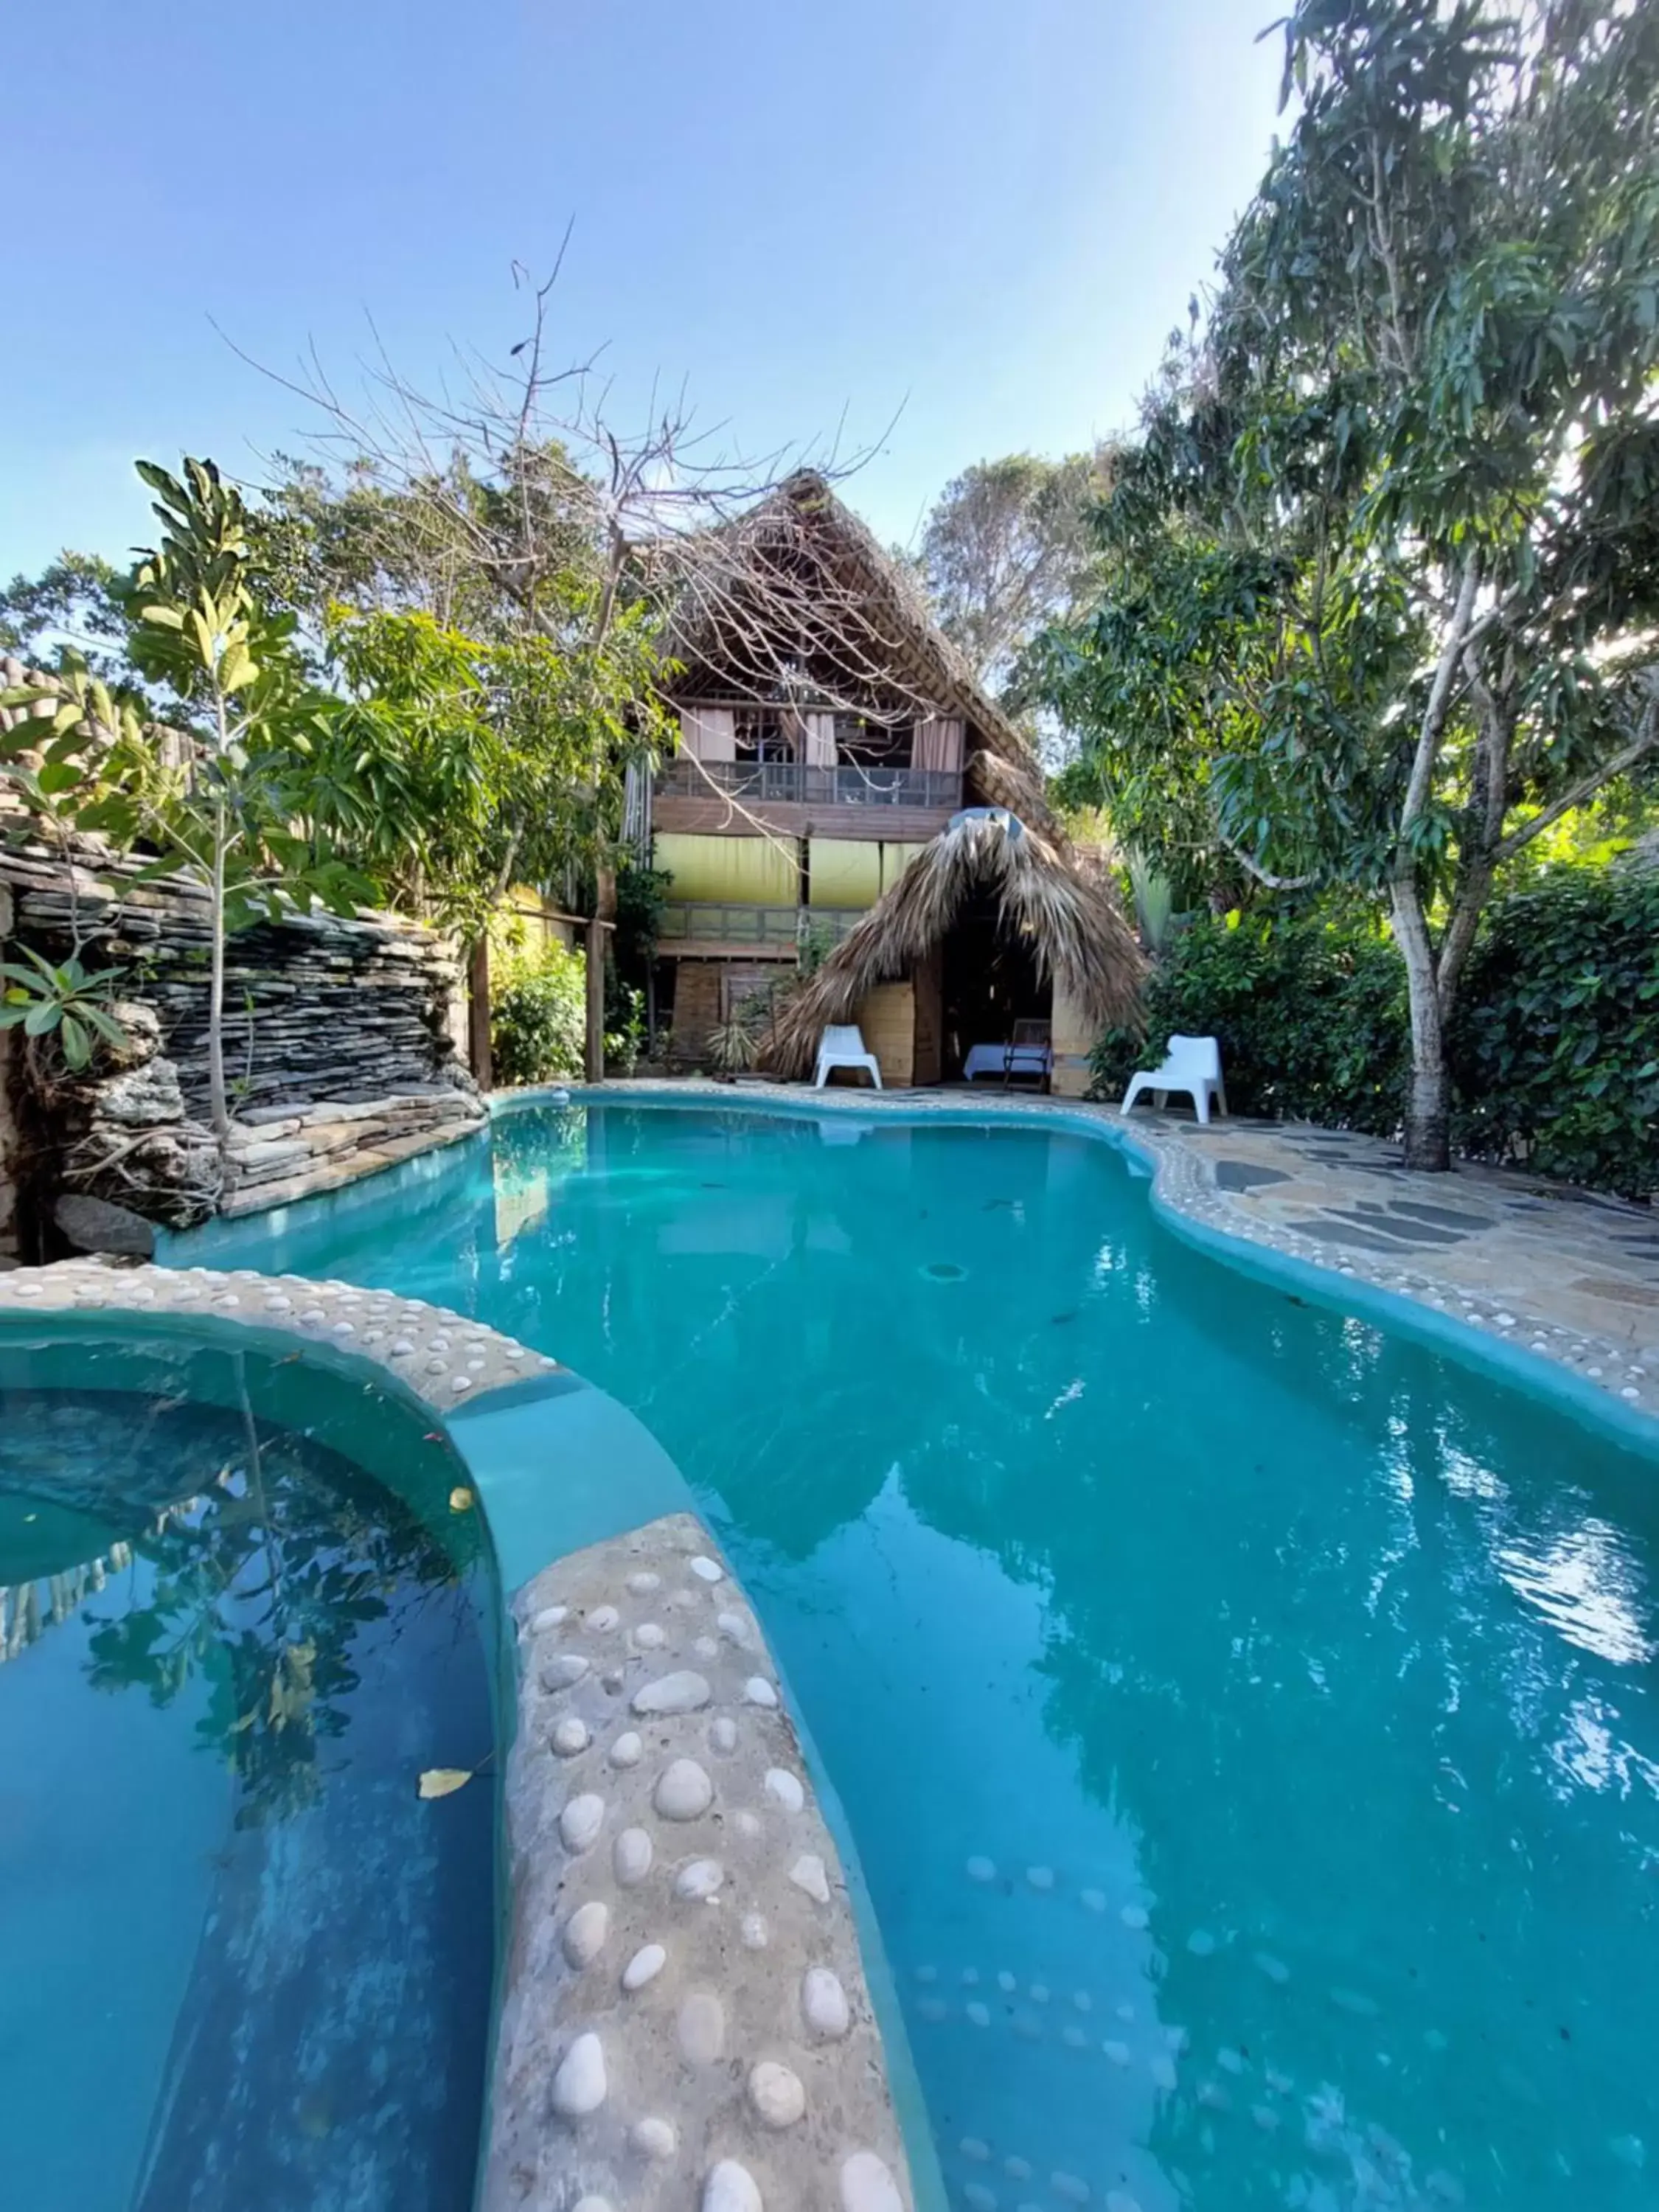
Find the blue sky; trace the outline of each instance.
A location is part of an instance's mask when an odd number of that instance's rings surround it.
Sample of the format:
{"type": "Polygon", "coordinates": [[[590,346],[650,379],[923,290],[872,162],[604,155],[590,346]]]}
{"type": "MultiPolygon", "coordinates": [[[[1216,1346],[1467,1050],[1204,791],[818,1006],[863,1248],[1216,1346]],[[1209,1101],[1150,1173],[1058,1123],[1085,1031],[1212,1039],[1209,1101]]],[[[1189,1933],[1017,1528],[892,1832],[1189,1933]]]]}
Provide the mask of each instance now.
{"type": "Polygon", "coordinates": [[[1059,453],[1121,425],[1258,176],[1273,132],[1279,48],[1255,35],[1277,10],[1265,0],[644,0],[617,7],[554,0],[286,0],[278,7],[60,0],[12,11],[0,178],[14,216],[4,262],[9,328],[0,368],[0,577],[39,566],[64,544],[118,556],[147,528],[131,459],[207,452],[240,477],[317,428],[301,404],[235,357],[213,323],[260,362],[289,369],[311,343],[343,390],[357,387],[372,316],[393,360],[417,379],[438,375],[456,342],[499,358],[524,327],[509,266],[550,267],[568,221],[575,226],[556,302],[557,340],[573,358],[604,343],[624,418],[661,376],[748,453],[826,438],[881,447],[848,491],[885,538],[908,539],[943,482],[972,460],[1016,449],[1059,453]]]}

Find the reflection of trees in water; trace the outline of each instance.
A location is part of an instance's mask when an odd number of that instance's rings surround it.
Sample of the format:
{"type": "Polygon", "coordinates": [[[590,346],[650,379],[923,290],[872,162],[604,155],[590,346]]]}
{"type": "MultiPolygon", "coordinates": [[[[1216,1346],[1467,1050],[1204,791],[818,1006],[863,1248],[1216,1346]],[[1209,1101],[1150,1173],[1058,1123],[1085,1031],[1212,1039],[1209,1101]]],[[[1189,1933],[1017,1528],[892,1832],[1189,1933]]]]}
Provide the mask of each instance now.
{"type": "Polygon", "coordinates": [[[346,1729],[345,1702],[359,1683],[353,1643],[413,1591],[453,1586],[480,1542],[474,1516],[459,1516],[447,1551],[392,1492],[337,1455],[283,1427],[174,1400],[73,1401],[42,1392],[9,1400],[0,1462],[0,1488],[124,1531],[98,1559],[58,1570],[43,1583],[37,1578],[7,1593],[19,1648],[44,1620],[64,1619],[83,1602],[89,1625],[88,1678],[100,1691],[139,1690],[163,1707],[199,1680],[208,1691],[198,1739],[229,1757],[240,1785],[237,1826],[283,1817],[316,1802],[319,1745],[346,1729]]]}

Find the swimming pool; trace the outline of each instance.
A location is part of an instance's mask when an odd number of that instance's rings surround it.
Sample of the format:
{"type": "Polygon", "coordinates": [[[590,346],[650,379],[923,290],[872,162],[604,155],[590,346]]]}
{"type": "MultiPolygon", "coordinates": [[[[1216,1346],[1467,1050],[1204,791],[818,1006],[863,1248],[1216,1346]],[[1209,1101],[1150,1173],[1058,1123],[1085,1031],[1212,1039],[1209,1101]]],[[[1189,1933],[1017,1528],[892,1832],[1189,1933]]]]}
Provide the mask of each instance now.
{"type": "Polygon", "coordinates": [[[50,2212],[214,2212],[231,2203],[254,2212],[456,2212],[471,2203],[479,2150],[497,1933],[495,1741],[499,1612],[485,1536],[453,1451],[395,1395],[262,1352],[111,1326],[53,1332],[13,1323],[0,1334],[0,2124],[9,2196],[50,2212]],[[482,1772],[443,1801],[421,1801],[417,1777],[434,1765],[482,1772]]]}
{"type": "Polygon", "coordinates": [[[1659,1992],[1650,1962],[1659,1841],[1653,1456],[1411,1341],[1223,1267],[1163,1229],[1117,1154],[1069,1131],[621,1104],[514,1111],[483,1139],[312,1207],[187,1241],[178,1257],[349,1278],[452,1305],[568,1361],[640,1414],[684,1472],[757,1604],[857,1839],[952,2195],[973,2211],[1091,2201],[1124,2209],[1335,2206],[1649,2204],[1659,2139],[1650,2077],[1659,1992]]]}

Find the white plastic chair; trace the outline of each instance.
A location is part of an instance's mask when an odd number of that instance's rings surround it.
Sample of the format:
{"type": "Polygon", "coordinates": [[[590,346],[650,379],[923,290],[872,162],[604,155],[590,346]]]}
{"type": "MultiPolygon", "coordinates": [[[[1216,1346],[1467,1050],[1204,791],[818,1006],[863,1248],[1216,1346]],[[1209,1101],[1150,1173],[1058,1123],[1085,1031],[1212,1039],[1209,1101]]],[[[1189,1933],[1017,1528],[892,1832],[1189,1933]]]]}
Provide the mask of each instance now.
{"type": "Polygon", "coordinates": [[[1172,1035],[1168,1041],[1165,1058],[1157,1070],[1139,1072],[1132,1077],[1121,1109],[1127,1114],[1142,1092],[1151,1092],[1161,1108],[1172,1091],[1191,1096],[1198,1121],[1208,1124],[1212,1098],[1224,1115],[1228,1112],[1223,1081],[1220,1050],[1217,1038],[1172,1035]]]}
{"type": "Polygon", "coordinates": [[[877,1057],[869,1052],[859,1028],[854,1024],[826,1027],[818,1049],[813,1087],[824,1088],[830,1071],[836,1067],[867,1070],[877,1090],[883,1088],[877,1057]]]}

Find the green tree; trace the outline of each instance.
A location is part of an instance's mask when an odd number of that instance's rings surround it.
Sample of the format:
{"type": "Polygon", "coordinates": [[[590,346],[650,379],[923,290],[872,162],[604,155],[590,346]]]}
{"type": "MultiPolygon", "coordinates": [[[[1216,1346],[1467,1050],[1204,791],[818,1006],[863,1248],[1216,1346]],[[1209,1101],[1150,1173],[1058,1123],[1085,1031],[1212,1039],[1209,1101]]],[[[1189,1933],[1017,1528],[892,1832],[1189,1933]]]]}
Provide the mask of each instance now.
{"type": "Polygon", "coordinates": [[[1121,826],[1207,834],[1268,886],[1353,884],[1386,902],[1409,985],[1413,1051],[1406,1149],[1413,1165],[1449,1164],[1447,1036],[1481,915],[1500,870],[1557,822],[1659,753],[1659,705],[1650,629],[1659,611],[1659,27],[1651,10],[1546,0],[1507,16],[1486,0],[1300,0],[1286,26],[1286,84],[1301,112],[1227,249],[1209,327],[1154,395],[1107,513],[1105,596],[1095,614],[1044,647],[1045,690],[1100,763],[1121,826]]]}

